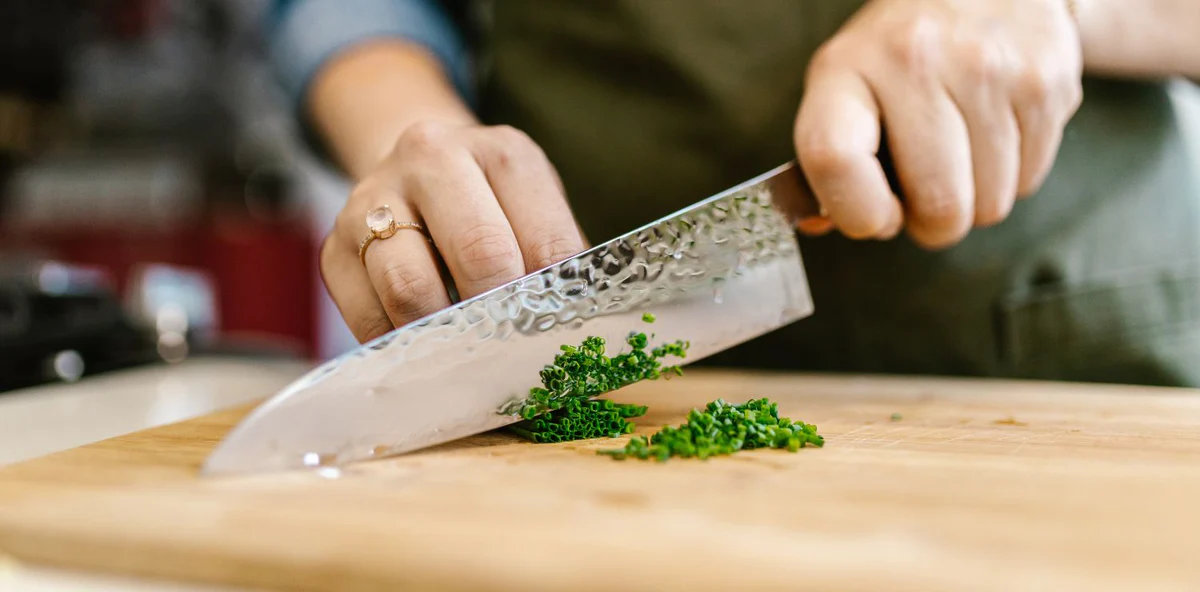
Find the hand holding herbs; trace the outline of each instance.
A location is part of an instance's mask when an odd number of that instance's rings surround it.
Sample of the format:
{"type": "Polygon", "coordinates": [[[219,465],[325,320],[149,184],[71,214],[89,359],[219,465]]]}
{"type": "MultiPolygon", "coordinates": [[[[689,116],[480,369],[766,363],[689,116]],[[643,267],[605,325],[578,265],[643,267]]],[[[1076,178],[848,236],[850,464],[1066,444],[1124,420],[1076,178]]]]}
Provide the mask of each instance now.
{"type": "MultiPolygon", "coordinates": [[[[588,336],[579,347],[564,345],[552,364],[545,367],[540,374],[542,386],[531,389],[529,398],[516,410],[523,420],[507,428],[511,432],[535,443],[552,443],[603,437],[613,438],[634,432],[634,424],[627,420],[646,414],[647,407],[590,399],[642,380],[683,373],[678,366],[663,366],[662,359],[668,356],[685,357],[689,344],[682,341],[661,345],[647,352],[648,337],[643,333],[634,332],[625,340],[631,351],[612,357],[606,355],[604,338],[588,336]]],[[[816,426],[779,417],[777,404],[764,398],[733,405],[720,399],[708,404],[704,410],[692,410],[686,423],[674,428],[666,427],[649,437],[637,435],[623,448],[598,452],[618,460],[629,458],[666,460],[671,457],[706,459],[710,457],[759,448],[785,449],[792,452],[806,446],[823,446],[825,440],[816,432],[816,426]]],[[[647,313],[642,318],[647,324],[655,321],[654,315],[647,313]]]]}

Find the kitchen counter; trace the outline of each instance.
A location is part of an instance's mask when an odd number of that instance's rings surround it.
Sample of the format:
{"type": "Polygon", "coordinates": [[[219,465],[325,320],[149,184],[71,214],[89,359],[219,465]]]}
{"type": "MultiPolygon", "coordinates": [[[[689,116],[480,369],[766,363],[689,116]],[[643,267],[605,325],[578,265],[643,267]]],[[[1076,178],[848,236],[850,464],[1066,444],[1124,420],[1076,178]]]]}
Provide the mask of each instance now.
{"type": "MultiPolygon", "coordinates": [[[[267,397],[307,370],[311,365],[290,359],[193,358],[176,365],[162,365],[97,375],[72,384],[57,384],[0,393],[0,466],[148,428],[176,422],[267,397]]],[[[126,591],[199,592],[215,588],[115,578],[31,568],[0,556],[0,589],[13,592],[33,591],[92,592],[115,590],[126,591]]]]}

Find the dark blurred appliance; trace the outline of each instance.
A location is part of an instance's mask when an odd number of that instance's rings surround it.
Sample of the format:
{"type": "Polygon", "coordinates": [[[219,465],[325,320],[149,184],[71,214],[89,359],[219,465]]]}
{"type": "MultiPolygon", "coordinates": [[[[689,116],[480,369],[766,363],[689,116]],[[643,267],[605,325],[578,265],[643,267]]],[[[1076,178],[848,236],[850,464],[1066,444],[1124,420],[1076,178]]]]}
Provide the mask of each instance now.
{"type": "Polygon", "coordinates": [[[71,382],[95,374],[154,363],[178,363],[195,351],[209,350],[215,342],[219,316],[212,281],[204,271],[160,264],[140,264],[132,273],[123,298],[119,297],[110,274],[100,268],[52,261],[0,263],[0,391],[59,381],[71,382]]]}
{"type": "Polygon", "coordinates": [[[9,264],[0,268],[0,391],[59,381],[75,381],[84,376],[148,363],[158,358],[152,338],[136,328],[124,311],[106,274],[96,269],[51,262],[9,264]]]}

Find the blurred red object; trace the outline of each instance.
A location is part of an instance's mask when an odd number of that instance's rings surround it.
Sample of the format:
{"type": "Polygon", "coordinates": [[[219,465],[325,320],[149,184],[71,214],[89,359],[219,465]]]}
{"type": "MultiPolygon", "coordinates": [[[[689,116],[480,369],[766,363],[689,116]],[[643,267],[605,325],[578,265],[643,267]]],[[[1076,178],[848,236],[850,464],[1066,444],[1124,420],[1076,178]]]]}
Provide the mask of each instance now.
{"type": "Polygon", "coordinates": [[[104,154],[65,155],[24,166],[11,180],[0,217],[0,251],[15,250],[34,257],[102,267],[114,277],[121,297],[126,297],[131,273],[141,264],[156,263],[202,270],[214,281],[217,298],[217,345],[224,348],[278,350],[312,359],[317,353],[316,319],[317,245],[302,210],[282,204],[261,204],[238,192],[253,191],[244,185],[205,182],[204,168],[194,159],[165,150],[155,153],[109,151],[104,154]]]}
{"type": "Polygon", "coordinates": [[[198,224],[155,231],[147,229],[131,230],[119,227],[35,228],[6,229],[0,248],[22,250],[65,262],[97,266],[111,273],[123,295],[134,268],[149,262],[198,268],[208,273],[216,286],[219,329],[218,342],[224,346],[277,350],[308,358],[315,356],[316,349],[314,293],[316,246],[304,229],[235,217],[215,216],[198,224]]]}
{"type": "Polygon", "coordinates": [[[231,216],[217,217],[209,229],[206,267],[213,273],[218,286],[221,333],[226,340],[235,338],[249,346],[259,340],[274,342],[284,337],[299,354],[310,358],[316,355],[316,305],[313,287],[317,280],[317,246],[306,226],[295,224],[267,224],[260,220],[231,216]]]}

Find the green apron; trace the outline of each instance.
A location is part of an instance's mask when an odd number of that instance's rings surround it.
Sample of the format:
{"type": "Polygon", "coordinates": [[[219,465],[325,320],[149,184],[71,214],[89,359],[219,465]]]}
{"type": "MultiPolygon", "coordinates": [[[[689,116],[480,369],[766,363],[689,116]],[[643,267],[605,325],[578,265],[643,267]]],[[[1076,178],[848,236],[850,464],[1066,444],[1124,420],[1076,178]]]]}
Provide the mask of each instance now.
{"type": "MultiPolygon", "coordinates": [[[[1200,386],[1200,181],[1164,85],[1086,80],[1084,105],[1070,124],[1052,174],[1039,195],[1018,204],[1005,224],[973,232],[962,244],[940,253],[921,250],[904,237],[886,243],[851,241],[835,235],[801,241],[817,314],[707,361],[713,364],[800,370],[971,375],[1200,386]]],[[[576,215],[592,243],[606,240],[794,158],[791,135],[808,58],[862,3],[856,0],[601,0],[589,1],[503,0],[487,6],[481,40],[481,107],[485,120],[520,127],[543,147],[560,172],[576,215]]]]}

